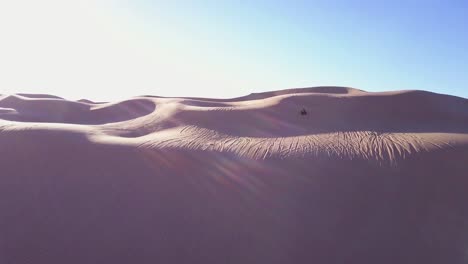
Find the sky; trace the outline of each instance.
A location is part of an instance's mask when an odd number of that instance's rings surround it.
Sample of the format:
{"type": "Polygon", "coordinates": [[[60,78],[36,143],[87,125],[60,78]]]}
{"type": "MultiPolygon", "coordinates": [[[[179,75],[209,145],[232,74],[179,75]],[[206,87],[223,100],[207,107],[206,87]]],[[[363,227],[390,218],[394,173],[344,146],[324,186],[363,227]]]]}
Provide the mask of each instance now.
{"type": "Polygon", "coordinates": [[[52,94],[75,100],[83,98],[108,101],[143,95],[231,98],[257,92],[291,88],[329,85],[352,87],[370,91],[404,90],[415,89],[468,97],[468,1],[373,1],[369,0],[325,1],[230,1],[86,0],[0,0],[0,94],[39,93],[52,94]]]}

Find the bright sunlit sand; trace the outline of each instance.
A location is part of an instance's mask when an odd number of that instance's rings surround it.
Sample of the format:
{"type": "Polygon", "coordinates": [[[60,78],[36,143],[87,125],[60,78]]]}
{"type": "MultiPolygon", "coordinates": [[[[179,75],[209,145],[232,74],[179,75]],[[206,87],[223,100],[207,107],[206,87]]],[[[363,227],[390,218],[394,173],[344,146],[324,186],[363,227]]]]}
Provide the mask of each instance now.
{"type": "Polygon", "coordinates": [[[355,263],[391,263],[395,260],[415,259],[429,264],[434,259],[453,260],[462,259],[468,231],[466,210],[468,149],[468,101],[462,98],[421,91],[407,91],[372,93],[346,87],[318,87],[259,93],[232,99],[140,97],[109,103],[96,103],[88,100],[68,101],[54,96],[25,94],[0,97],[1,197],[3,258],[9,263],[25,263],[31,259],[36,263],[91,263],[97,259],[102,263],[260,263],[343,263],[351,259],[355,263]]]}

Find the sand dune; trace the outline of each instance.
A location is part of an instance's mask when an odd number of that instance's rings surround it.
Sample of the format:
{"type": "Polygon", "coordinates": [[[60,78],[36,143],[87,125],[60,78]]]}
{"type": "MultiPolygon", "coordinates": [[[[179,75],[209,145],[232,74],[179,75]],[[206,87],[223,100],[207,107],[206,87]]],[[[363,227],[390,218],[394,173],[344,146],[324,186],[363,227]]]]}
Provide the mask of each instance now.
{"type": "Polygon", "coordinates": [[[178,98],[142,96],[115,103],[95,103],[89,100],[69,101],[56,96],[19,94],[0,97],[0,263],[467,263],[468,257],[468,99],[420,91],[371,93],[346,87],[314,87],[252,94],[234,99],[178,98]]]}

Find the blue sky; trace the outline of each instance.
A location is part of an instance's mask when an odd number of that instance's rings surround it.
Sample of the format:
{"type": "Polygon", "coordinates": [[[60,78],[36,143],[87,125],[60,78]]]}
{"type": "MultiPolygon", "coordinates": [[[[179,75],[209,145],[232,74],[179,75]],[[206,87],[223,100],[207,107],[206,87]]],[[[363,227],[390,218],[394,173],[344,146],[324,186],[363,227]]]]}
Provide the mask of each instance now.
{"type": "Polygon", "coordinates": [[[52,93],[75,99],[82,97],[109,100],[144,94],[172,96],[233,97],[255,92],[289,88],[325,85],[347,86],[373,91],[419,89],[468,97],[468,29],[468,3],[461,1],[216,1],[155,1],[139,0],[127,1],[85,0],[80,4],[72,1],[44,0],[39,6],[32,1],[18,0],[36,7],[28,14],[24,15],[24,6],[0,6],[11,19],[6,21],[8,28],[0,27],[0,32],[9,39],[10,44],[0,44],[0,55],[4,54],[10,61],[0,63],[0,69],[12,76],[0,84],[8,92],[41,92],[52,93]],[[8,66],[17,63],[18,68],[8,66]]]}

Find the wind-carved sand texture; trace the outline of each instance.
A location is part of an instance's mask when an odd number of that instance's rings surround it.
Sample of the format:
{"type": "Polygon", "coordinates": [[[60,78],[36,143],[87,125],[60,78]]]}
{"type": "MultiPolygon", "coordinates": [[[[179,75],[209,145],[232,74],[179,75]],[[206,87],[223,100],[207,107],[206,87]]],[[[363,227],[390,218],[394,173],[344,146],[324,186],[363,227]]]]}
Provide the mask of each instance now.
{"type": "Polygon", "coordinates": [[[468,263],[468,99],[420,91],[408,91],[373,93],[342,87],[315,87],[259,93],[232,99],[138,97],[115,103],[95,103],[89,100],[69,101],[55,96],[22,94],[0,97],[0,263],[468,263]]]}

